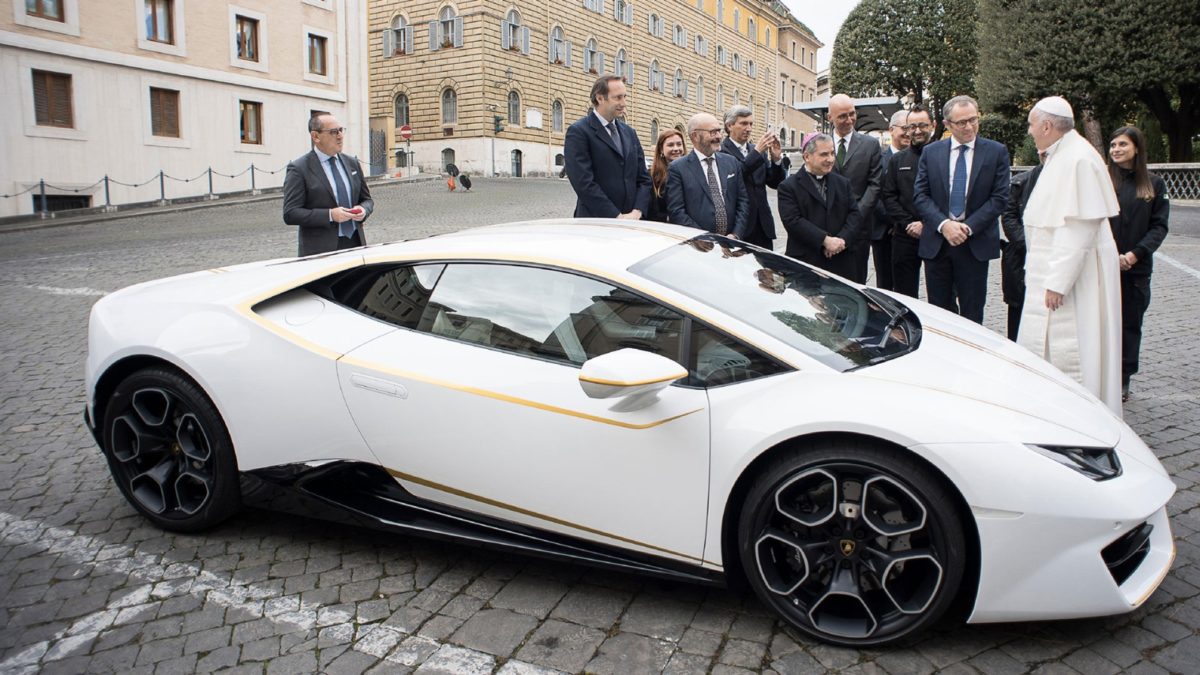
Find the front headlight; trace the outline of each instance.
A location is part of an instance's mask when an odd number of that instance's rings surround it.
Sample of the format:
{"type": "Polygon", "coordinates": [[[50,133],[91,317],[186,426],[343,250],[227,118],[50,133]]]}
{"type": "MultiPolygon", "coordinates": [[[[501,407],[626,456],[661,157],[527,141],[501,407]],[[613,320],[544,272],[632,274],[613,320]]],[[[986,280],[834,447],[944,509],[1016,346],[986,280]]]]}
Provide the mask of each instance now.
{"type": "Polygon", "coordinates": [[[1096,481],[1104,481],[1121,475],[1122,469],[1115,448],[1090,448],[1025,444],[1033,451],[1096,481]]]}

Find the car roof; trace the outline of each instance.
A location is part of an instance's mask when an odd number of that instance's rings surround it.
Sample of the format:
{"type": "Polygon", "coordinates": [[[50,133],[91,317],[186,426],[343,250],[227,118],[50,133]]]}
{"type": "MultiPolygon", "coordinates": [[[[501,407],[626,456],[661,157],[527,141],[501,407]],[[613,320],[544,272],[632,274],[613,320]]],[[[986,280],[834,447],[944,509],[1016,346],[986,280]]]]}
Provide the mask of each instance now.
{"type": "Polygon", "coordinates": [[[509,223],[469,229],[419,240],[370,247],[363,252],[365,262],[372,263],[421,257],[459,259],[504,259],[534,261],[580,269],[588,269],[614,272],[625,269],[645,258],[702,233],[696,229],[645,221],[628,221],[613,219],[555,219],[509,223]]]}

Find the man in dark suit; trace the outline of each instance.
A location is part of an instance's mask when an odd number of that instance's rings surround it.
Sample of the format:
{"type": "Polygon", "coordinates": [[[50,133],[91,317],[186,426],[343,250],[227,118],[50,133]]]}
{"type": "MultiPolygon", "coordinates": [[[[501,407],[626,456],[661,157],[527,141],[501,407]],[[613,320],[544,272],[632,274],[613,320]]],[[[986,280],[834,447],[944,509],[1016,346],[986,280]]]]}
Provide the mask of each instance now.
{"type": "Polygon", "coordinates": [[[748,230],[749,201],[741,171],[741,165],[736,159],[718,151],[721,141],[721,127],[716,117],[706,113],[698,113],[688,121],[687,130],[695,151],[671,162],[668,168],[667,203],[672,223],[745,238],[748,230]]]}
{"type": "Polygon", "coordinates": [[[1001,285],[1003,299],[1008,308],[1007,325],[1007,338],[1013,341],[1017,341],[1025,294],[1025,264],[1026,252],[1023,217],[1023,213],[1039,177],[1042,168],[1041,163],[1031,170],[1014,175],[1010,182],[1010,193],[1007,206],[1001,218],[1004,239],[1001,244],[1001,285]]]}
{"type": "Polygon", "coordinates": [[[373,201],[359,162],[355,157],[342,154],[344,128],[331,114],[321,114],[310,118],[308,128],[314,149],[287,165],[283,189],[283,219],[286,224],[299,226],[298,241],[298,255],[303,256],[366,245],[362,224],[373,211],[373,201]]]}
{"type": "Polygon", "coordinates": [[[881,153],[881,191],[875,205],[874,221],[871,236],[871,256],[874,266],[877,287],[889,290],[895,289],[894,273],[892,255],[892,226],[884,202],[882,188],[891,158],[906,149],[909,145],[906,121],[908,114],[907,110],[898,110],[892,116],[889,123],[890,143],[885,146],[881,153]]]}
{"type": "Polygon", "coordinates": [[[855,131],[857,116],[854,101],[842,93],[831,97],[829,103],[829,115],[834,125],[835,171],[848,179],[857,202],[861,226],[856,233],[854,241],[848,242],[849,255],[854,261],[853,274],[848,277],[859,283],[865,283],[875,214],[875,204],[879,195],[881,176],[880,144],[875,138],[855,131]]]}
{"type": "Polygon", "coordinates": [[[998,219],[1007,205],[1010,179],[1010,159],[1005,145],[978,136],[979,116],[978,104],[969,95],[951,98],[944,106],[943,116],[951,130],[951,138],[932,143],[923,151],[914,188],[914,202],[923,222],[918,254],[925,260],[927,292],[929,302],[982,324],[986,298],[988,262],[1000,255],[998,219]]]}
{"type": "Polygon", "coordinates": [[[748,226],[744,241],[769,249],[773,248],[775,236],[775,221],[768,202],[766,187],[776,189],[787,176],[782,163],[782,151],[780,142],[774,134],[768,131],[754,144],[750,143],[754,122],[753,111],[747,106],[735,105],[725,113],[724,126],[727,137],[721,145],[721,152],[732,156],[742,164],[742,173],[749,201],[748,226]]]}
{"type": "Polygon", "coordinates": [[[780,217],[788,236],[786,255],[847,278],[854,272],[854,261],[849,254],[848,243],[854,240],[861,225],[861,218],[848,179],[832,171],[836,162],[833,139],[826,134],[815,134],[806,140],[803,147],[804,166],[784,181],[778,188],[780,217]]]}
{"type": "Polygon", "coordinates": [[[886,214],[886,222],[890,224],[892,231],[891,241],[892,249],[893,289],[914,298],[918,297],[922,261],[918,253],[919,242],[923,225],[913,199],[915,181],[921,156],[933,132],[932,118],[927,109],[918,104],[906,114],[905,124],[909,141],[908,148],[892,156],[884,173],[881,192],[886,214]]]}
{"type": "Polygon", "coordinates": [[[593,85],[590,97],[593,110],[568,128],[564,139],[565,172],[577,196],[574,217],[640,219],[649,208],[651,181],[646,168],[644,154],[636,133],[618,119],[625,114],[627,91],[622,78],[617,75],[606,75],[597,79],[593,85]]]}

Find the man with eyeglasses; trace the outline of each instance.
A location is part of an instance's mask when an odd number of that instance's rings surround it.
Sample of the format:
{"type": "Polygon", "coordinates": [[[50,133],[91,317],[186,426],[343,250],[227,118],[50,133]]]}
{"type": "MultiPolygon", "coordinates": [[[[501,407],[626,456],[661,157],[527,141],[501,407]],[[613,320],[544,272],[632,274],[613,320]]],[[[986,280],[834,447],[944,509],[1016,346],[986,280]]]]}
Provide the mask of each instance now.
{"type": "Polygon", "coordinates": [[[881,187],[880,198],[876,201],[873,227],[871,234],[871,255],[876,277],[876,287],[892,291],[895,287],[892,254],[892,227],[882,195],[882,184],[888,170],[890,160],[910,145],[906,122],[909,112],[903,109],[895,112],[890,118],[889,127],[890,142],[881,151],[881,187]]]}
{"type": "Polygon", "coordinates": [[[914,188],[914,203],[921,216],[922,226],[918,253],[925,262],[927,294],[929,302],[982,324],[986,297],[989,260],[1000,257],[999,218],[1007,205],[1010,179],[1009,153],[1003,144],[978,136],[979,108],[975,100],[968,96],[957,96],[947,101],[943,109],[943,116],[951,130],[951,138],[931,143],[922,153],[914,188]]]}
{"type": "Polygon", "coordinates": [[[915,182],[920,160],[933,132],[932,116],[924,106],[917,104],[909,111],[903,112],[906,116],[904,125],[908,140],[908,148],[892,156],[883,177],[882,200],[885,206],[886,220],[891,229],[892,263],[895,290],[911,297],[918,297],[921,265],[918,247],[923,225],[913,200],[915,182]]]}
{"type": "Polygon", "coordinates": [[[741,163],[730,155],[718,151],[722,142],[722,125],[712,114],[698,113],[688,120],[687,131],[695,151],[673,161],[668,168],[667,198],[670,222],[745,239],[748,228],[749,200],[742,175],[741,163]]]}
{"type": "Polygon", "coordinates": [[[283,216],[285,224],[298,226],[298,255],[303,256],[361,246],[366,244],[362,224],[373,210],[373,201],[357,158],[342,154],[345,129],[331,114],[320,114],[310,118],[308,126],[313,149],[287,165],[284,184],[283,216]]]}

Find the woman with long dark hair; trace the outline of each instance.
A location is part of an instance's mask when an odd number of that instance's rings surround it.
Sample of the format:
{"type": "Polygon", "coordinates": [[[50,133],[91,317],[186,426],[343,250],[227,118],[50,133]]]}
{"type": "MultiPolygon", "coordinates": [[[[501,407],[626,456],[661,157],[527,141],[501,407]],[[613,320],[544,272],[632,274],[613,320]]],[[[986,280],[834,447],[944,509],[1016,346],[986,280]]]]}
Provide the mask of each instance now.
{"type": "Polygon", "coordinates": [[[651,203],[645,219],[663,222],[669,222],[669,216],[666,193],[668,178],[668,167],[671,162],[685,155],[687,151],[683,134],[679,130],[672,128],[661,133],[655,145],[654,160],[650,173],[652,185],[651,203]]]}
{"type": "Polygon", "coordinates": [[[1153,254],[1161,244],[1168,232],[1169,204],[1164,181],[1147,170],[1146,145],[1144,135],[1137,127],[1127,126],[1116,130],[1111,139],[1108,157],[1109,170],[1118,198],[1120,213],[1110,219],[1110,225],[1120,256],[1122,311],[1122,400],[1128,400],[1132,375],[1137,372],[1144,314],[1149,305],[1153,254]]]}

